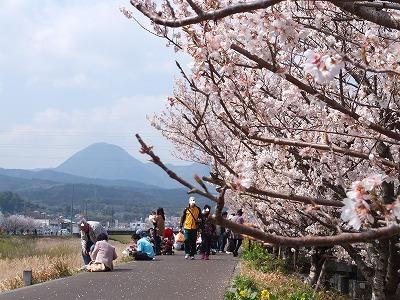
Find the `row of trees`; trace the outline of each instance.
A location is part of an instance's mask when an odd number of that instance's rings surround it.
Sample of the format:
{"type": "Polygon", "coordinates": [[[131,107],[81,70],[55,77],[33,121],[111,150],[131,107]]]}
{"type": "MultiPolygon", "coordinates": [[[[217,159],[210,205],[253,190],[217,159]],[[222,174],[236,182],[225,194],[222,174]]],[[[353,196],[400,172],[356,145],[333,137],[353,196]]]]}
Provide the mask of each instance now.
{"type": "MultiPolygon", "coordinates": [[[[190,71],[186,71],[177,63],[183,76],[175,82],[174,96],[169,97],[166,110],[152,120],[153,125],[175,144],[181,158],[212,165],[212,174],[197,180],[202,188],[196,188],[168,169],[145,142],[139,138],[144,152],[173,178],[187,187],[191,193],[198,193],[217,203],[217,210],[214,222],[273,244],[298,247],[333,247],[338,259],[352,259],[373,288],[373,299],[389,299],[394,296],[399,285],[400,256],[398,252],[400,207],[400,104],[398,79],[400,74],[400,2],[396,0],[384,1],[292,1],[270,0],[243,1],[201,0],[164,0],[160,8],[150,0],[130,0],[133,6],[152,21],[156,35],[166,39],[168,44],[191,57],[190,71]],[[237,225],[222,218],[221,212],[226,202],[231,208],[242,207],[258,222],[260,230],[237,225]],[[219,192],[217,196],[207,190],[204,181],[214,184],[219,192]]],[[[123,7],[125,17],[134,18],[133,12],[123,7]]]]}
{"type": "Polygon", "coordinates": [[[36,221],[38,220],[33,219],[33,218],[21,215],[11,215],[7,217],[4,216],[0,210],[0,230],[4,231],[7,233],[11,233],[15,234],[20,233],[20,234],[27,233],[33,233],[37,231],[37,230],[41,228],[41,224],[36,221]]]}

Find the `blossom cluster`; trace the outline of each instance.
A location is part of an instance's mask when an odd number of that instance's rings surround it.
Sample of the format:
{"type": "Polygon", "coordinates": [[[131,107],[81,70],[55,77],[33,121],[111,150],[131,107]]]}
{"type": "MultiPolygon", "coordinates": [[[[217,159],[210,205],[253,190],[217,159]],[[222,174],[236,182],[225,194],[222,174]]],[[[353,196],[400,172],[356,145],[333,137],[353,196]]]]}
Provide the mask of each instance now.
{"type": "Polygon", "coordinates": [[[342,220],[355,229],[359,230],[363,224],[374,224],[375,218],[374,220],[373,213],[378,217],[383,215],[387,219],[391,217],[400,219],[400,197],[395,201],[387,205],[384,205],[381,187],[383,182],[388,179],[386,175],[378,174],[374,174],[364,178],[360,181],[356,181],[352,183],[351,188],[346,194],[348,196],[343,201],[345,205],[343,206],[341,216],[342,220]],[[381,209],[372,210],[371,206],[382,207],[381,209]]]}

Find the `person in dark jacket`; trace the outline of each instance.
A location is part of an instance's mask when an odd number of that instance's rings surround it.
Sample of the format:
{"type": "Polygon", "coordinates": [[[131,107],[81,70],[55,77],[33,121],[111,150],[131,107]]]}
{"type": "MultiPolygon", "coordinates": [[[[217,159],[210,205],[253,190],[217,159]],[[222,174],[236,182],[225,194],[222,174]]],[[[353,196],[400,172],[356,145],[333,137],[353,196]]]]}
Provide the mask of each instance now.
{"type": "MultiPolygon", "coordinates": [[[[243,240],[243,236],[240,234],[233,231],[231,232],[234,247],[233,248],[233,255],[234,257],[238,256],[238,251],[241,245],[243,240]]],[[[241,224],[241,226],[244,222],[243,214],[243,210],[241,209],[240,208],[237,212],[237,213],[232,219],[232,221],[238,224],[241,224]]]]}
{"type": "MultiPolygon", "coordinates": [[[[217,246],[216,248],[219,253],[221,253],[225,251],[225,247],[227,242],[227,229],[219,225],[217,225],[217,246]]],[[[222,214],[222,218],[226,219],[228,215],[227,211],[224,211],[222,214]]]]}
{"type": "Polygon", "coordinates": [[[208,218],[210,215],[211,208],[209,205],[205,205],[202,212],[202,219],[201,238],[202,242],[201,243],[201,259],[209,260],[209,257],[211,249],[212,244],[216,236],[216,229],[215,225],[210,222],[208,218]]]}

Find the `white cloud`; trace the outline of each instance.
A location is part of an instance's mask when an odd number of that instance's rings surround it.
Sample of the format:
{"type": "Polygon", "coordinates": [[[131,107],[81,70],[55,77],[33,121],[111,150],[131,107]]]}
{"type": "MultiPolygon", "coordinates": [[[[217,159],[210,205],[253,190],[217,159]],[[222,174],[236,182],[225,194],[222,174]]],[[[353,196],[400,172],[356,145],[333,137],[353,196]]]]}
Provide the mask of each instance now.
{"type": "Polygon", "coordinates": [[[161,110],[164,96],[151,97],[147,96],[137,97],[127,97],[116,100],[108,105],[69,111],[64,111],[54,108],[49,108],[43,111],[35,113],[31,123],[21,124],[8,131],[0,133],[0,166],[8,168],[37,168],[57,166],[71,155],[92,143],[101,142],[106,142],[118,145],[124,148],[138,159],[146,160],[146,157],[139,155],[137,142],[134,136],[135,132],[141,134],[150,144],[154,145],[157,153],[169,162],[179,162],[171,156],[172,148],[156,130],[152,128],[146,120],[146,115],[161,110]],[[15,158],[10,161],[10,157],[15,158]]]}
{"type": "MultiPolygon", "coordinates": [[[[55,166],[76,151],[92,143],[103,141],[123,146],[136,155],[137,143],[132,135],[140,131],[151,143],[156,145],[161,155],[171,162],[170,147],[148,124],[145,116],[161,109],[165,96],[172,91],[173,78],[178,72],[175,66],[175,55],[172,49],[165,47],[165,41],[156,38],[122,15],[119,10],[120,5],[129,6],[129,0],[0,0],[0,70],[0,89],[1,95],[0,130],[0,167],[30,168],[55,166]]],[[[148,27],[148,22],[138,14],[140,21],[148,27]]]]}

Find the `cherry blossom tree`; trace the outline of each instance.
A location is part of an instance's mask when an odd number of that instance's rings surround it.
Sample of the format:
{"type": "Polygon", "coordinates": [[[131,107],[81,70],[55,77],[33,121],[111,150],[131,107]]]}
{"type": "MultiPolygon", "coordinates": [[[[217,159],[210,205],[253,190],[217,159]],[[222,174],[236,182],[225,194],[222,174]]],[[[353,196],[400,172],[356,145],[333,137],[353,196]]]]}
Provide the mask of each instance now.
{"type": "Polygon", "coordinates": [[[17,234],[18,232],[21,233],[21,234],[25,232],[29,233],[29,231],[33,232],[34,230],[39,228],[40,226],[36,220],[30,217],[29,217],[22,215],[11,215],[5,218],[2,225],[5,231],[10,233],[17,234]]]}
{"type": "MultiPolygon", "coordinates": [[[[214,222],[272,244],[298,247],[339,245],[355,263],[372,286],[374,299],[386,299],[394,294],[399,284],[400,257],[396,246],[400,232],[400,105],[398,80],[400,73],[400,1],[290,1],[268,0],[254,1],[184,0],[164,1],[159,9],[151,0],[132,0],[131,4],[153,22],[155,33],[167,40],[167,44],[191,57],[190,71],[177,64],[183,76],[176,80],[174,94],[168,98],[166,111],[152,119],[153,125],[175,144],[181,158],[211,165],[211,176],[197,177],[200,188],[195,187],[167,168],[148,145],[138,137],[144,152],[174,179],[188,188],[191,193],[198,193],[217,203],[214,222]],[[221,212],[226,202],[231,207],[244,207],[260,224],[261,230],[238,225],[222,218],[221,212]],[[219,195],[215,195],[208,190],[203,181],[216,185],[219,195]],[[371,259],[364,258],[366,249],[371,253],[371,259]]],[[[124,7],[122,12],[129,18],[133,18],[133,13],[124,7]]]]}

